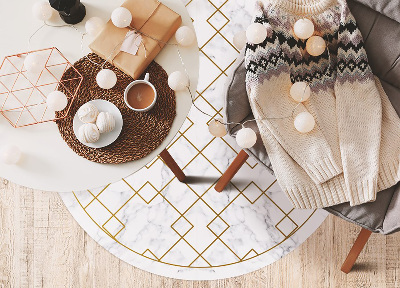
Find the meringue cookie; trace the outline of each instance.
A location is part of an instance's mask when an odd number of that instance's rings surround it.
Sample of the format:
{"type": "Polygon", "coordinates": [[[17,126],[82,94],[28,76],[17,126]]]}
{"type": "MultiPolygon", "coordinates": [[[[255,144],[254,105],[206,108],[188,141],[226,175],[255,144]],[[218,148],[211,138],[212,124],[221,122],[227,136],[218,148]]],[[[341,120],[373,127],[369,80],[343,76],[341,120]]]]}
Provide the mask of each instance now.
{"type": "Polygon", "coordinates": [[[100,112],[97,118],[96,123],[97,126],[101,134],[102,133],[107,133],[113,131],[115,127],[115,120],[113,116],[113,115],[108,112],[100,112]]]}
{"type": "Polygon", "coordinates": [[[92,123],[88,123],[83,125],[79,128],[79,138],[81,142],[86,143],[94,143],[98,141],[100,137],[100,133],[96,125],[92,123]]]}
{"type": "Polygon", "coordinates": [[[95,123],[99,112],[96,106],[90,103],[86,103],[79,108],[78,112],[78,116],[80,120],[84,123],[95,123]]]}

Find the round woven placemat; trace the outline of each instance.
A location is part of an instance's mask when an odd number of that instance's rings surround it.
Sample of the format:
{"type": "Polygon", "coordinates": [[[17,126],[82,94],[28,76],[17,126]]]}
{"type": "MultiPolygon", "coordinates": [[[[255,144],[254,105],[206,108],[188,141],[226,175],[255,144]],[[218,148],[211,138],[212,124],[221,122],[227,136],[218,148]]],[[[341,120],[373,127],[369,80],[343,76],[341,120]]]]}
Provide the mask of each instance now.
{"type": "MultiPolygon", "coordinates": [[[[169,88],[168,83],[168,75],[160,65],[153,61],[148,67],[144,73],[150,73],[150,82],[155,86],[158,96],[156,104],[150,111],[141,113],[133,111],[127,107],[124,101],[124,93],[125,89],[134,79],[127,75],[117,68],[108,63],[104,68],[113,70],[116,74],[118,79],[116,86],[108,90],[101,89],[97,84],[95,80],[97,74],[100,70],[99,66],[92,63],[87,58],[83,58],[74,63],[74,67],[83,75],[83,82],[73,103],[67,117],[56,122],[58,126],[60,134],[70,148],[79,155],[93,162],[108,164],[116,164],[123,163],[139,159],[145,157],[159,146],[169,133],[174,119],[176,115],[176,101],[174,91],[169,88]],[[73,119],[78,109],[87,102],[96,99],[103,99],[111,102],[119,108],[123,117],[123,129],[118,139],[112,144],[106,147],[98,149],[88,147],[79,142],[74,133],[73,128],[73,119]]],[[[95,54],[91,52],[87,57],[96,63],[103,63],[103,60],[95,54]]],[[[65,89],[69,89],[71,85],[76,85],[75,81],[64,82],[64,86],[60,85],[59,90],[65,92],[65,89]]],[[[68,79],[73,73],[71,68],[64,73],[63,78],[68,79]]],[[[144,78],[143,74],[140,79],[144,78]]]]}

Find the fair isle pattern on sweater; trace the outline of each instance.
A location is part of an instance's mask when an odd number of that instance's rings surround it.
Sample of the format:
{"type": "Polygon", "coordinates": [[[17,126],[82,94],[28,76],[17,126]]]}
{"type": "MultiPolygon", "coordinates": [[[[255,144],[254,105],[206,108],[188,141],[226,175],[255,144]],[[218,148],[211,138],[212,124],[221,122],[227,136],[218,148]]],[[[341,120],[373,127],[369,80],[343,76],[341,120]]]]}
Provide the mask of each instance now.
{"type": "Polygon", "coordinates": [[[397,183],[400,178],[400,125],[387,125],[383,122],[400,123],[399,119],[379,83],[375,78],[369,65],[361,34],[345,0],[264,0],[264,4],[258,3],[254,21],[268,27],[268,36],[263,43],[257,45],[247,44],[245,53],[246,81],[250,103],[265,146],[280,185],[297,208],[317,208],[330,206],[350,201],[351,206],[375,200],[377,191],[383,190],[397,183]],[[301,134],[295,130],[291,113],[297,104],[289,95],[290,85],[300,81],[307,81],[311,89],[311,98],[296,108],[296,115],[306,110],[313,115],[316,121],[316,127],[309,134],[301,134]],[[323,36],[328,48],[321,56],[310,56],[306,51],[306,40],[299,39],[292,34],[295,21],[303,17],[308,18],[314,23],[315,29],[314,35],[323,36]],[[387,135],[396,135],[398,142],[393,146],[386,142],[387,135]],[[391,159],[383,164],[379,159],[391,159]]]}
{"type": "Polygon", "coordinates": [[[328,49],[321,56],[310,56],[306,51],[306,41],[295,38],[293,34],[288,32],[292,30],[293,24],[292,18],[287,16],[281,16],[278,9],[274,7],[268,9],[268,17],[263,14],[255,18],[254,22],[273,27],[273,30],[269,29],[269,34],[263,43],[256,45],[248,43],[246,47],[246,56],[252,53],[253,57],[248,57],[246,62],[247,78],[247,83],[261,84],[264,80],[285,71],[290,67],[290,75],[292,83],[303,81],[308,82],[317,90],[325,88],[326,81],[332,83],[336,73],[342,74],[339,81],[371,80],[373,75],[369,65],[362,38],[359,32],[354,18],[346,16],[351,14],[346,5],[345,17],[349,19],[346,23],[341,23],[341,12],[336,5],[332,10],[325,11],[320,17],[318,23],[323,30],[316,34],[326,41],[328,49]],[[329,56],[333,62],[337,59],[338,50],[345,56],[336,63],[329,64],[329,56]],[[340,42],[338,44],[338,35],[343,35],[340,42]]]}

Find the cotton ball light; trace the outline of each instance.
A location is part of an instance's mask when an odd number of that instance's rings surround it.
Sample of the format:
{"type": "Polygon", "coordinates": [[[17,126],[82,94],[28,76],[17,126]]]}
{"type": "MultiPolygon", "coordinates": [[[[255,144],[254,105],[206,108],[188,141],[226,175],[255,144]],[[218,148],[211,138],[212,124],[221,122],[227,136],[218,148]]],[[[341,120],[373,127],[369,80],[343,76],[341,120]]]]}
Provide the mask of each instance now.
{"type": "Polygon", "coordinates": [[[296,130],[302,133],[307,133],[311,132],[314,128],[315,124],[315,120],[313,116],[308,112],[301,112],[295,117],[294,124],[296,130]]]}
{"type": "Polygon", "coordinates": [[[234,46],[239,50],[241,50],[245,47],[247,40],[246,31],[243,30],[234,35],[233,42],[234,46]]]}
{"type": "Polygon", "coordinates": [[[52,17],[54,9],[52,8],[48,2],[42,1],[38,1],[40,2],[37,2],[33,5],[32,10],[33,16],[39,20],[44,21],[48,20],[52,17]]]}
{"type": "Polygon", "coordinates": [[[86,21],[85,26],[86,33],[93,37],[97,36],[102,30],[103,29],[105,25],[105,21],[102,19],[98,17],[92,17],[86,21]]]}
{"type": "Polygon", "coordinates": [[[34,73],[34,74],[42,72],[42,71],[45,67],[46,63],[46,61],[44,57],[38,54],[28,54],[25,59],[24,62],[24,66],[28,73],[34,73]]]}
{"type": "Polygon", "coordinates": [[[325,52],[326,46],[325,40],[322,37],[318,36],[311,36],[307,41],[306,45],[306,49],[309,54],[313,56],[318,56],[325,52]]]}
{"type": "Polygon", "coordinates": [[[290,94],[293,99],[297,102],[303,102],[308,100],[310,96],[311,92],[309,85],[305,82],[295,82],[292,86],[290,90],[290,94]]]}
{"type": "Polygon", "coordinates": [[[132,15],[130,11],[126,8],[122,7],[117,7],[112,13],[111,18],[112,22],[116,27],[120,28],[124,28],[129,27],[132,21],[132,15]]]}
{"type": "Polygon", "coordinates": [[[175,36],[177,42],[182,46],[187,46],[185,47],[191,46],[194,42],[196,38],[194,31],[190,28],[186,26],[182,26],[176,31],[175,36]]]}
{"type": "Polygon", "coordinates": [[[189,87],[189,80],[188,76],[184,73],[180,71],[176,71],[172,73],[171,74],[168,79],[168,84],[171,89],[175,91],[181,91],[189,87]]]}
{"type": "Polygon", "coordinates": [[[21,151],[17,146],[11,145],[9,146],[7,146],[1,149],[0,155],[0,159],[3,164],[12,165],[14,165],[18,163],[22,156],[22,152],[21,151]]]}
{"type": "Polygon", "coordinates": [[[266,27],[260,23],[252,23],[247,29],[246,34],[247,40],[251,43],[256,45],[262,43],[267,37],[268,32],[266,27]]]}
{"type": "Polygon", "coordinates": [[[60,111],[64,110],[68,103],[68,101],[67,97],[63,92],[57,91],[53,91],[47,96],[46,103],[48,108],[53,111],[60,111]]]}
{"type": "Polygon", "coordinates": [[[114,87],[116,85],[117,81],[117,77],[115,73],[112,70],[108,69],[103,69],[97,74],[96,79],[96,81],[100,88],[105,89],[110,89],[114,87]]]}
{"type": "Polygon", "coordinates": [[[224,137],[227,133],[225,126],[223,123],[223,119],[222,118],[212,119],[208,127],[210,134],[214,136],[219,138],[224,137]]]}
{"type": "Polygon", "coordinates": [[[314,31],[314,25],[311,20],[304,18],[297,21],[296,21],[293,28],[295,36],[296,36],[301,39],[307,39],[311,37],[313,35],[314,31]]]}
{"type": "Polygon", "coordinates": [[[238,145],[242,148],[247,149],[252,147],[256,144],[257,140],[257,136],[255,132],[250,128],[241,128],[243,129],[239,130],[236,136],[236,141],[238,145]]]}

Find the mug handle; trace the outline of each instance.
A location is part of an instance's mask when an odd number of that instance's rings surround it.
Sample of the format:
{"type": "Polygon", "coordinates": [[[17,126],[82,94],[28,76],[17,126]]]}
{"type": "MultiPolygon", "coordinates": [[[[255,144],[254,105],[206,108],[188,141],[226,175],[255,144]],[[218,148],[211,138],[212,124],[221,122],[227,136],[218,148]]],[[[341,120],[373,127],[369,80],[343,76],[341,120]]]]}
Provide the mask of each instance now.
{"type": "Polygon", "coordinates": [[[149,82],[150,77],[149,73],[146,73],[144,80],[144,81],[149,82]]]}

